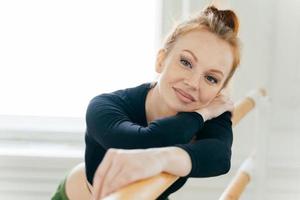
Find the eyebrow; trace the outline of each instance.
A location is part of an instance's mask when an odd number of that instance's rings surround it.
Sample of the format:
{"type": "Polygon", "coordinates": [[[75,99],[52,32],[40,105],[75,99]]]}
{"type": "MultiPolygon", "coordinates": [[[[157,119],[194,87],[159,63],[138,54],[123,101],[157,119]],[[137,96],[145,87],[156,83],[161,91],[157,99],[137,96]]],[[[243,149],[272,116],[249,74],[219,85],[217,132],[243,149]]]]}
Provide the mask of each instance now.
{"type": "Polygon", "coordinates": [[[210,71],[218,73],[222,75],[223,76],[224,76],[223,72],[219,70],[215,69],[211,69],[210,71]]]}
{"type": "MultiPolygon", "coordinates": [[[[187,49],[182,50],[185,51],[191,54],[197,63],[198,60],[196,56],[195,56],[193,52],[187,49]]],[[[215,69],[211,69],[210,71],[218,73],[222,75],[223,76],[224,76],[223,72],[219,70],[215,69]]]]}
{"type": "Polygon", "coordinates": [[[198,61],[197,57],[193,54],[194,53],[189,50],[185,49],[182,51],[185,51],[191,54],[196,61],[197,62],[198,61]]]}

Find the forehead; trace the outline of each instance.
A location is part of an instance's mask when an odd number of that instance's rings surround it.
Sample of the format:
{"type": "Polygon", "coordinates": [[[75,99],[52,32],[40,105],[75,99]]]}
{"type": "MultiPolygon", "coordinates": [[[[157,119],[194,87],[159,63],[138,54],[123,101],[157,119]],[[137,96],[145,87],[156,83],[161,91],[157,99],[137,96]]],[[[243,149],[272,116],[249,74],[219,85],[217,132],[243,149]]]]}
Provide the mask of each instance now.
{"type": "Polygon", "coordinates": [[[186,49],[192,52],[198,59],[197,63],[208,70],[211,68],[216,68],[222,71],[226,74],[230,74],[229,73],[232,67],[233,61],[233,52],[230,44],[216,35],[204,29],[192,31],[180,36],[176,41],[173,47],[174,53],[179,53],[186,49]]]}

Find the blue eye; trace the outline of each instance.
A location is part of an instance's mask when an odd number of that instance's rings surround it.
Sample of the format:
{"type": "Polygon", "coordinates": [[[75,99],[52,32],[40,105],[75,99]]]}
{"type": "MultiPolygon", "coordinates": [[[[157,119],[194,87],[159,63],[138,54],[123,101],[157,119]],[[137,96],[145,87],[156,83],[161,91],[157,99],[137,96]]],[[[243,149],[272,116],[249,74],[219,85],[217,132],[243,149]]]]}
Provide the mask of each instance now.
{"type": "Polygon", "coordinates": [[[206,79],[210,82],[214,84],[217,84],[218,82],[219,81],[215,78],[211,76],[207,76],[206,79]]]}
{"type": "Polygon", "coordinates": [[[192,68],[192,64],[186,59],[185,58],[181,58],[180,60],[181,64],[187,67],[192,68]]]}

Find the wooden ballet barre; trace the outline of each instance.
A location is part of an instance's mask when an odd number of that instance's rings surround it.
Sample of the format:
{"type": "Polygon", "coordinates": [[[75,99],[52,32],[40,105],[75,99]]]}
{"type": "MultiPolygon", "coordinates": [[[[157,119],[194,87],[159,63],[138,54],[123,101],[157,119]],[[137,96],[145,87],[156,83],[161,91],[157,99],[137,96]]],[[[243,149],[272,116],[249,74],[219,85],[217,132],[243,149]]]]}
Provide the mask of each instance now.
{"type": "MultiPolygon", "coordinates": [[[[157,175],[147,179],[138,181],[131,184],[115,192],[102,199],[105,200],[151,200],[156,199],[161,194],[176,181],[179,177],[166,173],[161,173],[157,175]]],[[[232,125],[234,126],[248,113],[254,108],[256,103],[258,102],[260,97],[266,96],[266,91],[263,89],[258,89],[250,92],[246,97],[234,104],[234,110],[232,118],[232,125]]]]}
{"type": "Polygon", "coordinates": [[[234,110],[232,118],[232,123],[234,127],[240,120],[244,118],[244,116],[252,110],[259,101],[260,98],[265,97],[266,97],[266,90],[262,88],[258,88],[260,89],[253,90],[248,93],[244,98],[234,104],[234,110]]]}
{"type": "Polygon", "coordinates": [[[224,191],[219,199],[220,200],[238,200],[248,184],[249,184],[250,181],[252,176],[253,170],[254,161],[252,156],[251,156],[245,160],[242,164],[238,170],[238,171],[230,183],[224,191]]]}

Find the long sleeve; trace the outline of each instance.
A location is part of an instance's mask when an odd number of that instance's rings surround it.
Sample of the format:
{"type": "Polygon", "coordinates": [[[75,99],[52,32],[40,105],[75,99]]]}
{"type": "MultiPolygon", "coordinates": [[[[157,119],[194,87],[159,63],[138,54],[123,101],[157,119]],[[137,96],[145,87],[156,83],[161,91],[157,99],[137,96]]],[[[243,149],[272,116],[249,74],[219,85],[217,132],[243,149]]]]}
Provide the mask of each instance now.
{"type": "Polygon", "coordinates": [[[174,145],[181,148],[187,151],[190,156],[192,163],[192,167],[191,172],[186,177],[209,177],[216,176],[224,174],[228,172],[230,168],[231,156],[231,149],[233,138],[231,117],[231,113],[228,111],[217,117],[212,119],[205,122],[203,127],[197,134],[197,140],[195,143],[181,144],[174,145]]]}
{"type": "Polygon", "coordinates": [[[153,121],[146,127],[141,126],[130,119],[128,113],[126,113],[126,106],[119,104],[117,97],[112,96],[105,96],[103,95],[91,100],[87,109],[86,120],[88,135],[92,138],[104,148],[106,149],[111,148],[117,148],[132,149],[141,148],[160,147],[189,142],[194,135],[201,129],[204,124],[202,116],[195,112],[181,112],[174,116],[163,118],[153,121]]]}

